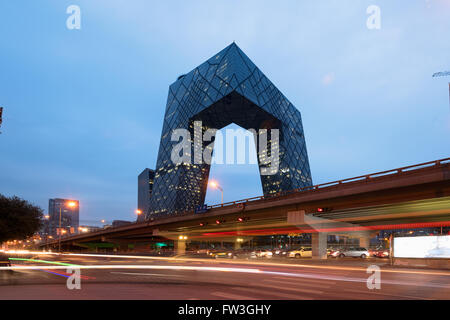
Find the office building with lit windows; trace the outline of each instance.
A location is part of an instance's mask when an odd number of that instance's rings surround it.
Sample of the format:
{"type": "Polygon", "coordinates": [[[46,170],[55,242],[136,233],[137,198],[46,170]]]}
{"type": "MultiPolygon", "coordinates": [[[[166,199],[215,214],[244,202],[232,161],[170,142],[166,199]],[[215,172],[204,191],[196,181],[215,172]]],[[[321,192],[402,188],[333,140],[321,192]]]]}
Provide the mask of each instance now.
{"type": "Polygon", "coordinates": [[[141,210],[145,214],[139,215],[137,221],[141,221],[149,211],[150,205],[150,200],[152,192],[155,174],[155,171],[147,168],[141,172],[138,177],[138,200],[137,209],[141,210]]]}
{"type": "Polygon", "coordinates": [[[48,211],[49,219],[49,231],[50,235],[57,235],[58,229],[59,228],[60,214],[61,212],[61,228],[65,234],[73,234],[78,233],[79,225],[79,201],[71,199],[64,199],[57,198],[53,199],[49,199],[49,207],[48,211]],[[74,204],[71,206],[67,204],[74,204]]]}
{"type": "MultiPolygon", "coordinates": [[[[166,108],[155,174],[154,183],[147,219],[167,214],[174,214],[190,211],[204,203],[210,170],[210,164],[194,164],[197,162],[174,164],[171,160],[172,149],[178,142],[172,142],[172,132],[176,129],[189,129],[193,141],[200,141],[203,148],[212,142],[204,143],[200,137],[194,136],[194,121],[202,121],[202,133],[209,129],[220,129],[233,123],[247,130],[254,129],[257,133],[261,129],[279,129],[279,171],[273,175],[261,175],[261,179],[264,195],[268,195],[310,186],[312,182],[302,122],[301,114],[234,42],[220,52],[190,72],[181,76],[170,86],[166,108]]],[[[260,172],[264,166],[261,161],[263,154],[258,154],[260,172]]],[[[190,155],[193,161],[194,152],[190,155]]]]}

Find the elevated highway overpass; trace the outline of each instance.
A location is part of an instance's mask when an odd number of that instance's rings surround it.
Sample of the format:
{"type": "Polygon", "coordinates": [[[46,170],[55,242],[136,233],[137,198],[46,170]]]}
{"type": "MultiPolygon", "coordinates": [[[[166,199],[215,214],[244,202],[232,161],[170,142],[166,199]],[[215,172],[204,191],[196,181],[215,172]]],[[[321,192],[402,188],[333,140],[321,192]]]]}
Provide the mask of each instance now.
{"type": "MultiPolygon", "coordinates": [[[[60,240],[63,246],[81,246],[85,243],[97,242],[132,243],[170,239],[177,242],[181,234],[191,240],[228,240],[232,238],[295,233],[330,234],[342,234],[353,232],[362,234],[379,230],[384,230],[450,226],[450,158],[444,159],[327,183],[268,197],[257,197],[208,207],[207,212],[200,214],[189,212],[173,216],[159,216],[147,221],[114,228],[109,228],[95,232],[64,237],[60,240]]],[[[57,247],[59,241],[55,238],[42,246],[57,247]]]]}

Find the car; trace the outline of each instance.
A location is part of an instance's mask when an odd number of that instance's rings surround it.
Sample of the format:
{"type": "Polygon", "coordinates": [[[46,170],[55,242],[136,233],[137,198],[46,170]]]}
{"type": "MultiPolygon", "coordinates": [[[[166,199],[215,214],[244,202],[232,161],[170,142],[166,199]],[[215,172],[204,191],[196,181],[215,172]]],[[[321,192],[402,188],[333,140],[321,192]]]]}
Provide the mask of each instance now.
{"type": "Polygon", "coordinates": [[[274,249],[273,251],[272,249],[273,256],[276,257],[286,257],[288,254],[288,250],[284,249],[274,249]]]}
{"type": "Polygon", "coordinates": [[[304,247],[299,249],[290,251],[288,255],[289,258],[299,258],[308,257],[312,257],[312,248],[308,247],[304,247]]]}
{"type": "Polygon", "coordinates": [[[216,259],[224,258],[228,259],[232,259],[236,258],[236,255],[231,251],[223,250],[219,250],[217,251],[211,252],[210,251],[209,256],[216,259]]]}
{"type": "Polygon", "coordinates": [[[385,249],[384,247],[380,245],[375,248],[368,249],[369,253],[371,257],[376,257],[376,256],[379,251],[383,251],[388,250],[389,252],[389,249],[385,249]]]}
{"type": "Polygon", "coordinates": [[[273,255],[272,251],[264,249],[258,249],[260,250],[256,250],[251,253],[251,257],[260,258],[272,258],[273,256],[273,255]]]}
{"type": "Polygon", "coordinates": [[[327,251],[327,257],[329,257],[333,255],[333,253],[337,250],[330,248],[328,248],[327,251]]]}
{"type": "Polygon", "coordinates": [[[370,256],[369,252],[366,248],[360,247],[350,247],[352,248],[348,248],[336,251],[332,254],[333,256],[341,258],[348,257],[359,257],[364,259],[370,256]]]}
{"type": "Polygon", "coordinates": [[[255,254],[254,250],[247,248],[241,248],[233,251],[235,258],[240,259],[245,259],[256,258],[256,254],[255,254]]]}
{"type": "Polygon", "coordinates": [[[380,249],[382,250],[377,250],[373,252],[373,256],[375,257],[382,258],[389,258],[389,249],[380,249]]]}

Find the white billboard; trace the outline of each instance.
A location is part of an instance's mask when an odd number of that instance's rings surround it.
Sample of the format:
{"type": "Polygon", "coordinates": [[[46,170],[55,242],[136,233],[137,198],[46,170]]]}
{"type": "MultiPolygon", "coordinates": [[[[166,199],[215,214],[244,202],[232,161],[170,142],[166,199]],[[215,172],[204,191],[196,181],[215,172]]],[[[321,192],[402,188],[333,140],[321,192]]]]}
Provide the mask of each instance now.
{"type": "Polygon", "coordinates": [[[409,237],[399,237],[394,239],[393,255],[397,258],[450,258],[450,234],[445,236],[431,236],[409,237]]]}

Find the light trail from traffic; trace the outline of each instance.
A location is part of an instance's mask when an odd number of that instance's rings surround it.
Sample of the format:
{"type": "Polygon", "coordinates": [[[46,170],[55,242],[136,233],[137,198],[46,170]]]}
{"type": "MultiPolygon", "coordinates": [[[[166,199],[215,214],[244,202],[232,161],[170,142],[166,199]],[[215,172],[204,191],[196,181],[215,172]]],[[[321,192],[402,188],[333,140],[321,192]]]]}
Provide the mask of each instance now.
{"type": "MultiPolygon", "coordinates": [[[[190,262],[196,262],[217,263],[217,260],[212,260],[195,258],[162,257],[137,256],[119,255],[86,254],[70,253],[65,253],[33,252],[28,252],[28,254],[41,255],[69,256],[78,257],[114,258],[137,260],[148,260],[167,261],[190,262]]],[[[361,271],[365,272],[367,268],[359,267],[338,266],[334,265],[333,266],[319,265],[297,264],[275,263],[271,262],[249,261],[221,260],[220,263],[231,264],[244,264],[257,266],[261,266],[301,268],[322,269],[329,270],[352,271],[361,271]]],[[[381,269],[381,272],[390,273],[413,274],[450,276],[450,271],[447,272],[443,271],[421,270],[388,269],[381,269]]]]}
{"type": "MultiPolygon", "coordinates": [[[[367,282],[367,278],[354,278],[345,276],[314,275],[308,274],[270,271],[266,271],[258,269],[213,267],[176,266],[162,265],[77,265],[79,266],[72,266],[79,269],[92,270],[115,270],[119,269],[124,270],[163,270],[186,271],[221,272],[243,273],[263,275],[271,275],[289,277],[315,279],[335,281],[354,282],[358,282],[363,283],[367,282]]],[[[450,290],[450,285],[446,285],[427,283],[423,284],[400,281],[383,281],[384,284],[411,286],[431,287],[438,288],[445,288],[450,290]]],[[[0,270],[41,270],[43,266],[15,266],[13,267],[0,267],[0,270]]],[[[67,267],[61,266],[47,266],[45,270],[60,270],[67,269],[67,267]]]]}

